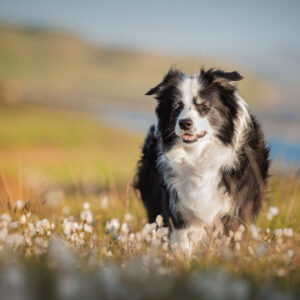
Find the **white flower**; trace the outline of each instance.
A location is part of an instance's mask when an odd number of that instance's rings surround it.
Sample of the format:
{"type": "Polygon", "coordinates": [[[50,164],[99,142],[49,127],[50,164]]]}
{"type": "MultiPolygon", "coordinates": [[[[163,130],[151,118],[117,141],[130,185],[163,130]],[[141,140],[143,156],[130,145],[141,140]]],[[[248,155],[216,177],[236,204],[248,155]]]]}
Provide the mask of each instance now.
{"type": "Polygon", "coordinates": [[[92,226],[91,226],[86,223],[85,225],[84,223],[84,231],[89,232],[87,233],[92,233],[93,229],[92,226]]]}
{"type": "Polygon", "coordinates": [[[5,213],[4,213],[0,215],[0,220],[1,222],[10,223],[11,221],[11,216],[5,213]]]}
{"type": "Polygon", "coordinates": [[[124,216],[124,220],[127,222],[131,221],[133,218],[131,214],[130,213],[126,213],[124,216]]]}
{"type": "Polygon", "coordinates": [[[293,249],[289,249],[287,252],[288,257],[291,259],[294,257],[294,250],[293,249]]]}
{"type": "Polygon", "coordinates": [[[36,255],[41,255],[45,253],[49,245],[49,243],[48,241],[43,239],[43,238],[38,237],[34,239],[34,251],[36,255]]]}
{"type": "Polygon", "coordinates": [[[20,223],[23,224],[27,223],[26,222],[26,216],[24,215],[22,215],[20,219],[20,223]]]}
{"type": "Polygon", "coordinates": [[[108,206],[109,200],[108,202],[108,198],[106,195],[101,198],[103,199],[100,199],[100,204],[102,208],[106,209],[108,206]]]}
{"type": "Polygon", "coordinates": [[[120,226],[120,223],[118,219],[116,218],[114,218],[112,219],[106,223],[106,228],[110,234],[111,233],[112,233],[118,230],[120,226]]]}
{"type": "Polygon", "coordinates": [[[273,218],[275,216],[279,214],[279,210],[278,207],[274,206],[270,206],[272,207],[269,207],[267,214],[267,219],[271,221],[273,218]]]}
{"type": "Polygon", "coordinates": [[[19,200],[16,201],[16,208],[17,210],[21,210],[23,207],[23,201],[19,199],[19,200]]]}
{"type": "Polygon", "coordinates": [[[4,228],[0,229],[0,241],[5,241],[6,237],[7,237],[8,231],[7,227],[2,227],[4,228]]]}
{"type": "Polygon", "coordinates": [[[267,247],[264,243],[260,243],[255,249],[255,253],[257,257],[261,257],[261,256],[265,255],[268,249],[267,247]]]}
{"type": "Polygon", "coordinates": [[[84,210],[89,210],[90,208],[90,203],[88,202],[84,202],[83,207],[84,210]]]}
{"type": "Polygon", "coordinates": [[[70,213],[70,207],[66,206],[65,205],[62,209],[62,213],[65,215],[71,214],[70,213]]]}
{"type": "Polygon", "coordinates": [[[286,228],[283,230],[283,234],[288,237],[292,237],[294,233],[293,230],[293,228],[286,228]]]}
{"type": "Polygon", "coordinates": [[[234,240],[237,241],[241,241],[242,240],[243,232],[239,230],[235,232],[234,235],[234,240]]]}
{"type": "Polygon", "coordinates": [[[84,210],[81,212],[81,216],[80,214],[81,219],[89,224],[92,224],[94,220],[93,215],[90,210],[84,210]]]}
{"type": "Polygon", "coordinates": [[[66,220],[64,220],[63,226],[63,230],[64,234],[68,237],[72,232],[72,226],[73,228],[72,223],[73,222],[70,222],[66,220]]]}
{"type": "Polygon", "coordinates": [[[17,221],[10,223],[10,227],[14,229],[18,228],[19,224],[19,222],[17,221]]]}
{"type": "Polygon", "coordinates": [[[254,225],[255,224],[250,224],[249,228],[252,236],[254,239],[258,239],[259,235],[259,228],[254,225]]]}
{"type": "Polygon", "coordinates": [[[7,246],[10,248],[16,249],[17,248],[22,244],[24,239],[23,236],[17,233],[13,233],[13,234],[8,235],[6,241],[7,246]]]}
{"type": "Polygon", "coordinates": [[[156,218],[156,223],[158,227],[162,227],[163,225],[163,217],[160,215],[159,214],[156,218]]]}
{"type": "Polygon", "coordinates": [[[130,229],[129,225],[125,222],[123,224],[122,222],[121,228],[121,232],[126,235],[128,235],[130,231],[130,229]]]}
{"type": "Polygon", "coordinates": [[[277,237],[281,237],[283,234],[283,230],[280,228],[279,228],[274,231],[274,232],[277,237]]]}
{"type": "Polygon", "coordinates": [[[242,224],[241,224],[238,229],[240,232],[245,232],[245,226],[242,224]]]}

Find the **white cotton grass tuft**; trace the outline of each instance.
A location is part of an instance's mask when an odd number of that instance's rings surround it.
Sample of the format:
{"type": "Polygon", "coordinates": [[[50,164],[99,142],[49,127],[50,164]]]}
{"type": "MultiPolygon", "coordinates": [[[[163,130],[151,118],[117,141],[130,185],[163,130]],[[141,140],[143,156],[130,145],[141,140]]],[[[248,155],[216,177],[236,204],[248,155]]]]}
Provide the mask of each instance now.
{"type": "Polygon", "coordinates": [[[22,210],[22,209],[24,205],[23,201],[20,199],[19,198],[16,202],[16,205],[15,203],[16,210],[22,210]]]}
{"type": "MultiPolygon", "coordinates": [[[[117,273],[112,272],[118,278],[109,277],[109,280],[114,280],[118,287],[118,297],[126,290],[126,280],[133,279],[134,282],[141,282],[144,275],[151,276],[156,273],[164,278],[164,282],[175,279],[176,270],[180,265],[180,261],[189,264],[195,261],[205,265],[207,261],[215,259],[222,261],[227,265],[244,263],[249,264],[259,261],[276,265],[273,275],[286,276],[293,270],[298,254],[293,242],[298,236],[298,231],[290,227],[285,226],[275,229],[273,224],[267,224],[259,228],[254,223],[248,226],[240,225],[236,231],[230,231],[226,236],[217,236],[206,244],[196,245],[195,252],[185,253],[180,244],[180,240],[172,240],[169,228],[164,226],[162,215],[157,217],[154,223],[139,225],[130,213],[126,212],[122,219],[114,218],[110,219],[103,225],[103,215],[94,216],[91,203],[85,202],[77,214],[71,215],[70,210],[57,216],[41,219],[24,209],[0,214],[0,252],[24,253],[26,257],[37,257],[46,254],[45,258],[59,255],[53,253],[55,246],[62,250],[59,260],[58,268],[63,271],[57,275],[59,280],[65,276],[69,276],[69,271],[82,267],[91,268],[102,267],[115,261],[120,262],[117,273]],[[75,259],[70,263],[74,269],[63,268],[66,252],[75,259]]],[[[224,287],[228,288],[225,293],[233,299],[241,299],[248,294],[246,286],[232,278],[217,271],[215,275],[207,273],[202,276],[196,274],[195,284],[188,280],[191,293],[197,298],[202,292],[207,296],[224,295],[220,292],[225,288],[215,290],[215,284],[207,284],[208,280],[213,279],[224,287]]],[[[108,283],[101,274],[99,284],[108,283]]],[[[195,234],[189,234],[188,238],[192,243],[195,238],[195,234]]],[[[169,295],[159,289],[159,295],[169,295]]],[[[113,289],[107,289],[107,293],[114,293],[113,289]]],[[[276,214],[276,209],[271,210],[271,215],[276,214]]],[[[75,281],[86,286],[87,282],[75,281]]],[[[165,291],[172,291],[172,284],[165,291]]],[[[152,290],[150,295],[155,298],[152,290]]],[[[63,285],[69,282],[64,281],[63,285]]]]}
{"type": "Polygon", "coordinates": [[[251,234],[253,238],[253,239],[257,240],[259,237],[259,229],[256,225],[252,224],[250,224],[249,229],[251,234]]]}
{"type": "Polygon", "coordinates": [[[109,204],[109,199],[107,195],[105,195],[101,197],[100,200],[100,204],[103,209],[104,209],[108,208],[109,204]]]}
{"type": "Polygon", "coordinates": [[[162,227],[163,225],[163,217],[160,215],[159,214],[156,218],[156,223],[158,227],[162,227]]]}
{"type": "Polygon", "coordinates": [[[284,228],[283,233],[286,237],[293,237],[294,233],[293,228],[284,228]]]}
{"type": "Polygon", "coordinates": [[[106,223],[106,229],[107,229],[109,233],[113,233],[117,231],[120,227],[120,223],[119,219],[115,218],[114,218],[110,220],[106,223]]]}
{"type": "Polygon", "coordinates": [[[279,208],[276,206],[271,206],[268,208],[267,215],[267,219],[270,221],[276,216],[279,214],[279,208]]]}

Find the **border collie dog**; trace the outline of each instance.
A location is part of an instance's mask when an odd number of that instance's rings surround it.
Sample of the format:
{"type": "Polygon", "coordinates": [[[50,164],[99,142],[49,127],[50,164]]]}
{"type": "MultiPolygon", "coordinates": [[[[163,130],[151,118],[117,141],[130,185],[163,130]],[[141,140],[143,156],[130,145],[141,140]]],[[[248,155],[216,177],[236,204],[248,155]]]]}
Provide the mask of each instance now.
{"type": "Polygon", "coordinates": [[[140,191],[141,197],[146,208],[149,222],[154,222],[157,215],[163,215],[164,223],[172,229],[171,240],[179,242],[183,249],[190,249],[192,245],[205,245],[212,237],[221,236],[230,230],[234,230],[242,223],[256,216],[261,206],[263,193],[268,175],[269,163],[269,152],[259,125],[253,116],[249,113],[247,105],[238,93],[236,83],[243,78],[238,72],[225,72],[217,69],[201,70],[198,75],[188,76],[176,69],[172,68],[158,85],[148,91],[145,95],[152,95],[157,101],[156,113],[157,119],[156,125],[151,126],[144,144],[135,180],[135,187],[140,191]]]}

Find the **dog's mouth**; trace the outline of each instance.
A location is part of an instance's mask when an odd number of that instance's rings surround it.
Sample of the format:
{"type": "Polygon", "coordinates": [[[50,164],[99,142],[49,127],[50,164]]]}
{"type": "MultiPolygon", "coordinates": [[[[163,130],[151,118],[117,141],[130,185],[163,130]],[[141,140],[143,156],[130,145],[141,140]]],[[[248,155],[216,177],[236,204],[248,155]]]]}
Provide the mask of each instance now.
{"type": "Polygon", "coordinates": [[[204,137],[207,133],[207,131],[203,131],[199,134],[192,134],[186,133],[182,134],[182,141],[185,143],[192,143],[197,142],[200,138],[204,137]]]}

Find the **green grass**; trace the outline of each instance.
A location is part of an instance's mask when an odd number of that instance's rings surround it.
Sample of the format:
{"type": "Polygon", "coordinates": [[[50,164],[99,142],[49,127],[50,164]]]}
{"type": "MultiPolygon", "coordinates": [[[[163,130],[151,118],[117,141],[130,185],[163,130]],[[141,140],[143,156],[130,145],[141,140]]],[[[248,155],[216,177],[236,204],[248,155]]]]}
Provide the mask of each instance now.
{"type": "Polygon", "coordinates": [[[128,182],[133,175],[140,145],[142,141],[141,137],[103,126],[90,117],[53,109],[46,109],[30,106],[2,106],[0,110],[0,169],[3,174],[16,178],[23,176],[24,172],[36,174],[58,184],[69,184],[86,180],[108,185],[113,183],[128,182]]]}

